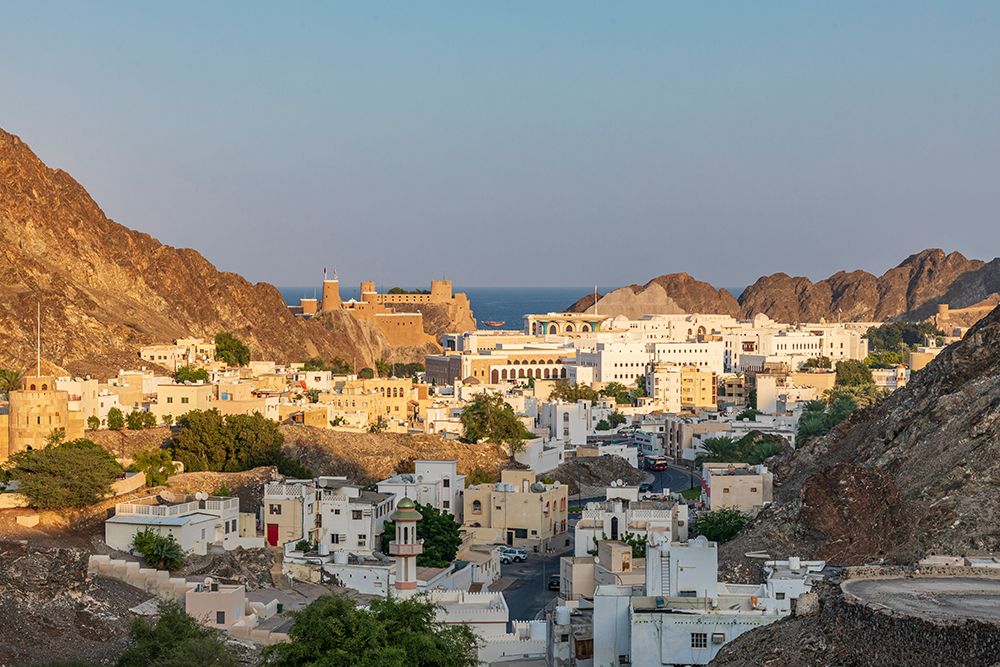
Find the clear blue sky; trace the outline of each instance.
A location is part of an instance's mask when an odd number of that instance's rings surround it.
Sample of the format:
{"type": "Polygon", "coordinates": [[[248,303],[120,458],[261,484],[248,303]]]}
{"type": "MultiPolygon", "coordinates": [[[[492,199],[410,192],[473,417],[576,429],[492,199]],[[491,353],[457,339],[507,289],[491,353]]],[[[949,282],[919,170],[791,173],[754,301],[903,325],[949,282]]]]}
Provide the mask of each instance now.
{"type": "Polygon", "coordinates": [[[74,174],[112,218],[175,245],[195,247],[221,268],[282,285],[312,284],[326,265],[338,265],[342,280],[418,285],[443,274],[464,285],[610,285],[644,281],[658,274],[684,270],[718,285],[737,286],[778,270],[819,278],[839,269],[863,268],[879,273],[911,253],[932,245],[987,259],[1000,253],[1000,2],[574,2],[376,2],[372,3],[24,2],[4,6],[0,59],[0,126],[24,138],[46,162],[74,174]]]}

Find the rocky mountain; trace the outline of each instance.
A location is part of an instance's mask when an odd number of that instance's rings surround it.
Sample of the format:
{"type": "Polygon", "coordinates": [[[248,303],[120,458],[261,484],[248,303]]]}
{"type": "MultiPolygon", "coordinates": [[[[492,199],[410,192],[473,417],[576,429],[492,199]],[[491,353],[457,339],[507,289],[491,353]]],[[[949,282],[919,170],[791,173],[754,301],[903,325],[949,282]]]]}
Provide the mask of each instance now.
{"type": "Polygon", "coordinates": [[[195,250],[169,247],[148,235],[127,228],[107,218],[85,189],[64,171],[47,167],[19,138],[0,130],[0,341],[0,366],[25,367],[33,361],[36,303],[42,303],[43,357],[74,373],[104,375],[135,364],[139,346],[187,336],[213,337],[219,331],[228,330],[247,341],[254,357],[294,362],[310,356],[343,357],[361,365],[372,365],[375,359],[417,360],[434,344],[418,348],[393,348],[376,328],[342,313],[313,320],[292,317],[276,288],[266,283],[253,284],[238,275],[219,271],[195,250]]]}
{"type": "MultiPolygon", "coordinates": [[[[907,258],[897,266],[878,276],[862,271],[839,272],[815,283],[809,278],[778,273],[762,277],[743,291],[738,300],[725,290],[719,290],[684,273],[660,276],[642,286],[632,285],[601,296],[597,304],[598,312],[633,317],[648,313],[720,313],[746,318],[762,313],[779,322],[798,322],[830,320],[881,321],[900,318],[922,320],[934,314],[937,304],[948,303],[954,308],[968,307],[1000,295],[1000,257],[986,264],[980,260],[968,259],[958,252],[946,253],[939,249],[928,249],[907,258]]],[[[572,312],[592,312],[595,297],[587,295],[568,308],[572,312]]]]}
{"type": "MultiPolygon", "coordinates": [[[[634,318],[651,313],[665,314],[688,313],[723,313],[735,316],[739,314],[739,304],[734,296],[726,290],[716,288],[685,273],[675,273],[657,277],[642,285],[633,284],[599,296],[596,304],[598,313],[634,318]]],[[[568,312],[594,312],[594,294],[583,297],[568,308],[568,312]]]]}
{"type": "Polygon", "coordinates": [[[1000,551],[1000,398],[1000,311],[998,307],[974,326],[962,340],[948,347],[928,366],[912,376],[910,383],[873,407],[858,412],[826,436],[805,443],[775,466],[775,502],[734,540],[722,546],[719,558],[733,566],[747,563],[743,554],[757,550],[822,558],[839,565],[853,565],[885,559],[889,563],[912,563],[929,553],[965,554],[975,550],[1000,551]]]}

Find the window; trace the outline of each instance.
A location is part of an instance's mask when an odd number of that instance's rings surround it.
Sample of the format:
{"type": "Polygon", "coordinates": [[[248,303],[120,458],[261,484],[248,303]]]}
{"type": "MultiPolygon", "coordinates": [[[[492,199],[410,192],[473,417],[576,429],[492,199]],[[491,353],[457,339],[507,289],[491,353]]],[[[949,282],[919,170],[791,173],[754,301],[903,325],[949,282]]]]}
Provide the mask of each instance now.
{"type": "Polygon", "coordinates": [[[730,491],[731,490],[727,487],[724,487],[723,489],[723,493],[729,493],[730,491]]]}
{"type": "Polygon", "coordinates": [[[707,633],[691,633],[691,648],[707,648],[708,643],[707,640],[707,633]]]}
{"type": "Polygon", "coordinates": [[[478,500],[474,500],[472,504],[472,513],[476,514],[480,514],[482,511],[482,503],[478,500]]]}
{"type": "Polygon", "coordinates": [[[278,504],[269,504],[269,514],[274,515],[281,515],[281,511],[282,507],[278,504]]]}
{"type": "Polygon", "coordinates": [[[360,510],[353,510],[352,513],[352,520],[361,520],[362,518],[362,511],[360,510]]]}
{"type": "Polygon", "coordinates": [[[173,403],[173,397],[169,397],[169,395],[166,399],[166,403],[171,404],[173,403]]]}
{"type": "Polygon", "coordinates": [[[226,621],[225,620],[225,611],[216,611],[216,624],[220,625],[224,625],[226,621]]]}
{"type": "Polygon", "coordinates": [[[188,404],[189,402],[189,397],[181,397],[181,403],[184,404],[188,404]]]}
{"type": "Polygon", "coordinates": [[[450,488],[450,479],[448,478],[444,478],[443,481],[443,487],[446,488],[450,488]]]}
{"type": "Polygon", "coordinates": [[[358,545],[361,546],[365,546],[367,538],[366,534],[359,534],[358,537],[358,545]]]}
{"type": "Polygon", "coordinates": [[[750,490],[752,493],[756,493],[758,489],[756,488],[758,487],[751,487],[750,490]]]}
{"type": "Polygon", "coordinates": [[[694,598],[697,597],[697,590],[679,590],[678,593],[678,597],[694,598]]]}
{"type": "Polygon", "coordinates": [[[784,600],[786,596],[786,592],[776,592],[775,596],[777,600],[784,600]]]}
{"type": "Polygon", "coordinates": [[[339,544],[340,542],[340,535],[338,534],[332,534],[331,537],[331,543],[335,544],[339,544]]]}
{"type": "Polygon", "coordinates": [[[444,509],[449,509],[450,507],[450,501],[446,500],[443,500],[442,503],[444,509]]]}

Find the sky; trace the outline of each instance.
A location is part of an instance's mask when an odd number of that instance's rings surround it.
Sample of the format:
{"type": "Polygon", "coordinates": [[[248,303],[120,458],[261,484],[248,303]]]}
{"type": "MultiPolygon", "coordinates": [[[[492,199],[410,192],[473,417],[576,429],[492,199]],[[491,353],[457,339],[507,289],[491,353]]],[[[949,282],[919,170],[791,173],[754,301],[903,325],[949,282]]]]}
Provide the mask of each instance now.
{"type": "Polygon", "coordinates": [[[0,126],[24,139],[46,163],[71,173],[114,220],[176,246],[194,247],[222,269],[280,285],[316,284],[324,266],[337,267],[342,281],[421,286],[442,275],[463,286],[623,285],[682,270],[719,286],[742,286],[775,271],[821,279],[842,268],[882,272],[923,247],[938,247],[989,260],[1000,253],[1000,4],[996,2],[560,2],[155,3],[90,1],[6,4],[0,63],[0,126]]]}

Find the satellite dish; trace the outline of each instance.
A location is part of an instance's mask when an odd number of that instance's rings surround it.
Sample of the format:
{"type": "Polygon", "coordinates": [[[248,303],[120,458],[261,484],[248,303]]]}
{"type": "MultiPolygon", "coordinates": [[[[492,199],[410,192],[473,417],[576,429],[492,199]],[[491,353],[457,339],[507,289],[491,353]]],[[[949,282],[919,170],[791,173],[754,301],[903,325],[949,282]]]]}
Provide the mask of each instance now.
{"type": "Polygon", "coordinates": [[[618,486],[624,486],[624,481],[621,479],[617,479],[616,482],[618,486]]]}
{"type": "Polygon", "coordinates": [[[196,492],[195,496],[196,500],[205,500],[209,497],[207,493],[203,492],[196,492]]]}
{"type": "Polygon", "coordinates": [[[553,483],[553,487],[555,488],[559,488],[561,485],[560,481],[559,480],[555,480],[553,483]]]}

